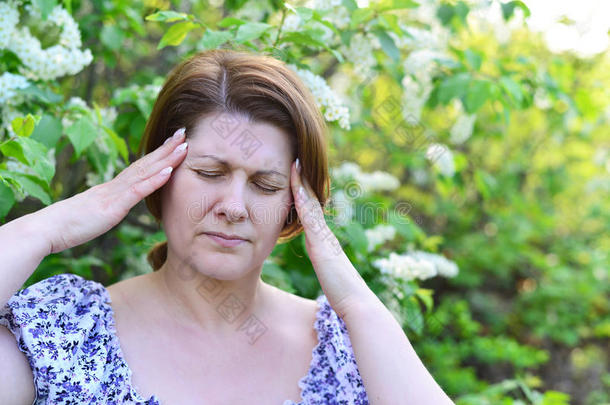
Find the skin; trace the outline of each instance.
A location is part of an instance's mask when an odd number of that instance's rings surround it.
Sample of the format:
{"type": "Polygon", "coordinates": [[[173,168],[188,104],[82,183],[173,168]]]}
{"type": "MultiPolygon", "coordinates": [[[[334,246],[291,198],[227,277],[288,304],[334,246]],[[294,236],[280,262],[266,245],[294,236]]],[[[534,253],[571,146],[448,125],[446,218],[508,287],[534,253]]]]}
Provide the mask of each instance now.
{"type": "Polygon", "coordinates": [[[209,298],[217,291],[230,292],[235,304],[244,309],[243,313],[263,314],[269,311],[275,290],[261,280],[262,265],[275,246],[293,200],[290,183],[292,156],[288,134],[276,127],[266,123],[250,123],[245,117],[224,114],[204,117],[187,136],[188,145],[185,159],[174,170],[161,192],[162,210],[162,223],[168,239],[168,256],[163,266],[151,275],[153,285],[164,302],[164,309],[170,318],[208,334],[212,331],[220,336],[229,336],[235,332],[235,324],[227,322],[227,314],[217,309],[218,301],[209,298]],[[208,231],[236,234],[249,240],[236,247],[222,247],[203,233],[208,231]],[[253,153],[243,152],[235,141],[247,129],[250,137],[260,142],[253,153]],[[236,125],[229,134],[217,132],[217,123],[226,118],[236,125]],[[274,174],[255,174],[260,170],[274,170],[274,174]],[[197,286],[209,285],[211,292],[197,286]],[[228,161],[226,165],[216,159],[228,161]]]}

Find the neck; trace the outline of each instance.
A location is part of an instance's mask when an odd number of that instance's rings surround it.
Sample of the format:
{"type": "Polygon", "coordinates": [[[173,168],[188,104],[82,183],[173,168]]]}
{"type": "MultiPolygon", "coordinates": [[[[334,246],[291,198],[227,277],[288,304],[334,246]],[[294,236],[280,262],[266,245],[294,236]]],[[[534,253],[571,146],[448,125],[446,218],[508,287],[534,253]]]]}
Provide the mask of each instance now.
{"type": "Polygon", "coordinates": [[[197,333],[227,337],[233,336],[237,330],[243,330],[247,327],[257,327],[253,323],[259,322],[268,313],[270,294],[273,290],[259,278],[263,267],[256,271],[249,271],[241,278],[229,280],[223,280],[196,270],[188,264],[181,263],[174,256],[169,256],[161,268],[152,274],[152,278],[158,292],[161,303],[168,318],[175,322],[181,327],[197,333]]]}

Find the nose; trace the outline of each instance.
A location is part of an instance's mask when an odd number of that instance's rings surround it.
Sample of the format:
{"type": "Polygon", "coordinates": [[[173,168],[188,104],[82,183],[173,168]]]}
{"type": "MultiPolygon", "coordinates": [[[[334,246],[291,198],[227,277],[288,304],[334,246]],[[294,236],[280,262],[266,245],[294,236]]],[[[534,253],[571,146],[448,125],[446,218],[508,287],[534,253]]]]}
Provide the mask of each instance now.
{"type": "Polygon", "coordinates": [[[220,196],[219,200],[215,206],[213,212],[218,216],[225,216],[228,222],[240,222],[248,218],[248,212],[246,208],[244,194],[244,183],[240,180],[238,176],[234,176],[230,182],[226,185],[220,186],[220,196]]]}

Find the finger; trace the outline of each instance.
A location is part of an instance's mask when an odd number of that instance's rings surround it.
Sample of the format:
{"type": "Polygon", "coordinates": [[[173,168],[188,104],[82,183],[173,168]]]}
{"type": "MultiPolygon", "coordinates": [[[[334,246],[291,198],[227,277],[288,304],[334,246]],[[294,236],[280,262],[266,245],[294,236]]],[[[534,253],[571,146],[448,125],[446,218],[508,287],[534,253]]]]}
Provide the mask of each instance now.
{"type": "Polygon", "coordinates": [[[185,151],[186,146],[181,146],[185,137],[185,129],[181,128],[175,132],[173,136],[168,138],[163,145],[133,163],[126,171],[126,186],[131,187],[136,183],[147,179],[157,174],[163,169],[170,166],[175,167],[186,155],[185,151]]]}
{"type": "Polygon", "coordinates": [[[295,206],[306,233],[317,233],[326,226],[324,216],[319,202],[310,186],[308,184],[306,180],[301,177],[296,168],[296,164],[293,163],[291,171],[292,180],[291,182],[291,186],[295,202],[295,206]]]}

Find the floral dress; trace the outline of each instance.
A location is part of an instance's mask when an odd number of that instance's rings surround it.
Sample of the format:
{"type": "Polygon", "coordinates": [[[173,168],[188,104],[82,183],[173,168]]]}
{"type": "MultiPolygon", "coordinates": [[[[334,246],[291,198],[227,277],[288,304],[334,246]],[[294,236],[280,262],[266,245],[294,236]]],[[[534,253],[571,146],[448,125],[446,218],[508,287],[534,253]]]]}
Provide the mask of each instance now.
{"type": "MultiPolygon", "coordinates": [[[[33,373],[36,396],[33,404],[138,404],[161,405],[160,401],[154,394],[149,398],[142,397],[131,383],[131,372],[123,356],[116,333],[114,317],[109,293],[103,285],[74,274],[66,273],[53,276],[38,282],[14,294],[4,307],[0,307],[0,324],[8,328],[15,336],[19,349],[26,355],[33,373]]],[[[369,404],[367,396],[355,359],[346,327],[322,294],[316,300],[318,307],[313,327],[317,331],[318,343],[312,351],[312,358],[308,373],[298,381],[301,392],[301,400],[298,404],[291,400],[286,400],[280,405],[369,404]]]]}

